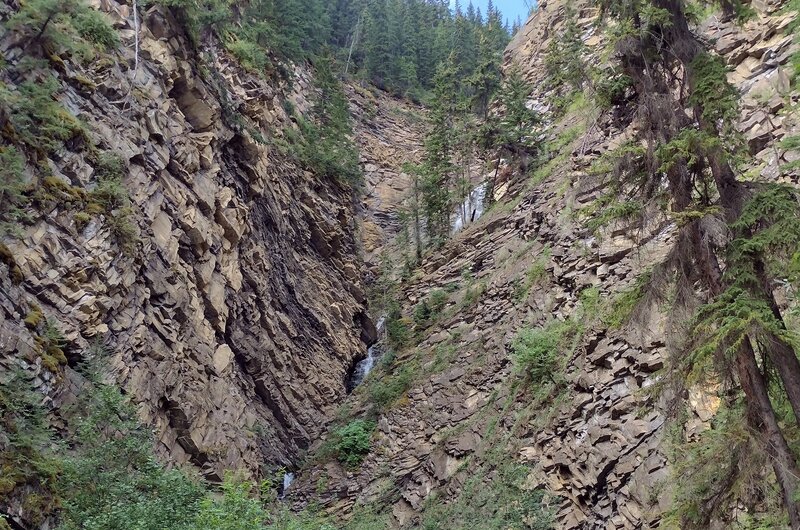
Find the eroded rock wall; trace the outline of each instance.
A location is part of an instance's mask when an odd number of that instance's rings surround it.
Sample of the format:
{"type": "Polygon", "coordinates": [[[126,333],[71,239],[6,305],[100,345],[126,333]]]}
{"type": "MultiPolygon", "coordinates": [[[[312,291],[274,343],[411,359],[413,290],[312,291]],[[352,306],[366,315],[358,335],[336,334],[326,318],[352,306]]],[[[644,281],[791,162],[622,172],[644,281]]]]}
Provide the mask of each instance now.
{"type": "MultiPolygon", "coordinates": [[[[289,100],[300,113],[308,110],[314,92],[308,70],[296,68],[288,81],[266,80],[244,72],[220,48],[208,43],[196,50],[167,9],[151,7],[142,11],[138,61],[134,56],[134,20],[130,2],[101,1],[96,6],[108,14],[123,39],[119,50],[83,65],[72,57],[52,64],[60,102],[86,125],[86,145],[68,145],[42,162],[48,173],[66,187],[91,188],[96,185],[91,150],[120,156],[137,236],[132,252],[122,252],[103,214],[79,223],[74,209],[58,201],[35,213],[32,222],[21,226],[19,235],[3,239],[13,258],[0,265],[2,368],[20,365],[36,375],[36,385],[57,397],[65,371],[71,371],[96,341],[104,344],[111,376],[134,400],[145,423],[154,428],[160,456],[175,463],[197,465],[209,479],[219,479],[225,469],[261,470],[295,463],[345,395],[346,374],[376,333],[367,315],[352,189],[316,176],[294,163],[282,140],[284,131],[295,126],[286,110],[289,100]],[[22,322],[36,307],[65,335],[68,364],[52,371],[44,367],[34,334],[22,322]]],[[[14,34],[3,34],[0,45],[7,61],[19,61],[26,43],[14,34]]],[[[29,176],[36,184],[46,175],[29,176]]]]}

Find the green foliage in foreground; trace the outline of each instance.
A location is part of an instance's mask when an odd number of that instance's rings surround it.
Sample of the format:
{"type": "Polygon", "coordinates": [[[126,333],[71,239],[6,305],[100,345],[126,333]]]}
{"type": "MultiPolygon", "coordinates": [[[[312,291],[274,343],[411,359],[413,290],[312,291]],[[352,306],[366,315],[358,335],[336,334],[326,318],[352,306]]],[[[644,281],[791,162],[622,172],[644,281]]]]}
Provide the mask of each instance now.
{"type": "Polygon", "coordinates": [[[97,381],[88,383],[79,402],[69,414],[76,419],[69,434],[69,445],[76,447],[63,457],[52,455],[62,461],[63,471],[56,485],[63,506],[61,530],[135,528],[145,530],[167,528],[189,530],[205,491],[199,481],[188,477],[180,471],[165,469],[152,455],[152,435],[138,423],[135,411],[117,389],[97,381]]]}
{"type": "Polygon", "coordinates": [[[563,353],[570,338],[575,336],[578,327],[569,319],[568,321],[553,321],[540,328],[526,328],[521,330],[513,346],[513,358],[518,370],[525,376],[528,382],[534,385],[541,385],[549,382],[557,386],[562,382],[561,378],[565,357],[563,353]]]}
{"type": "Polygon", "coordinates": [[[376,427],[375,423],[367,420],[360,419],[351,421],[351,422],[334,432],[334,447],[340,462],[352,467],[357,466],[361,463],[370,450],[372,433],[376,427]]]}
{"type": "MultiPolygon", "coordinates": [[[[670,485],[674,486],[671,506],[665,514],[664,523],[668,528],[703,529],[708,528],[712,519],[732,514],[723,508],[730,498],[744,499],[747,503],[758,504],[759,508],[751,515],[740,511],[735,523],[731,521],[729,527],[747,530],[787,528],[786,515],[781,506],[780,493],[774,484],[764,484],[763,472],[768,465],[759,447],[762,442],[750,430],[746,424],[744,406],[741,401],[725,405],[717,412],[708,429],[687,439],[681,422],[676,422],[668,433],[668,449],[670,453],[670,461],[674,463],[670,485]]],[[[659,494],[658,487],[653,492],[652,503],[657,503],[659,494]]]]}
{"type": "MultiPolygon", "coordinates": [[[[43,399],[24,372],[0,374],[0,467],[0,503],[19,493],[22,488],[34,488],[25,492],[25,515],[35,524],[42,524],[46,517],[56,516],[59,530],[262,530],[269,528],[287,530],[334,530],[338,527],[311,513],[293,514],[274,502],[275,496],[266,491],[259,497],[251,484],[228,472],[219,491],[213,490],[196,476],[177,469],[168,469],[158,462],[152,453],[153,441],[150,431],[137,422],[136,411],[117,388],[101,382],[96,370],[88,369],[78,400],[60,415],[67,420],[66,429],[57,436],[49,422],[49,415],[42,403],[43,399]]],[[[340,434],[340,449],[352,459],[361,458],[369,449],[369,437],[373,427],[364,422],[354,422],[340,434]]]]}

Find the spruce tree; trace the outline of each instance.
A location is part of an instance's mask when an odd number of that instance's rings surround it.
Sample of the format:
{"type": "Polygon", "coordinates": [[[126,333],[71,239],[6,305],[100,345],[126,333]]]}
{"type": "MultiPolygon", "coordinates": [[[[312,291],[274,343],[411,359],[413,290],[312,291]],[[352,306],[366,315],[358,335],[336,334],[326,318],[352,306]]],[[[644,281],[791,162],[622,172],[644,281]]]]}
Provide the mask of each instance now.
{"type": "MultiPolygon", "coordinates": [[[[800,225],[800,211],[796,195],[778,192],[770,185],[760,190],[739,180],[734,163],[744,152],[730,126],[738,115],[736,90],[728,83],[725,65],[710,53],[690,29],[683,0],[603,0],[601,4],[604,16],[615,18],[622,28],[615,46],[623,71],[631,80],[636,95],[639,139],[645,147],[631,146],[619,153],[613,185],[639,190],[643,199],[657,205],[661,189],[669,191],[672,216],[682,219],[673,252],[654,277],[671,278],[677,286],[699,286],[707,299],[693,321],[691,339],[673,353],[672,380],[678,387],[706,378],[735,384],[722,396],[724,407],[731,412],[740,411],[772,465],[793,530],[800,528],[800,467],[786,437],[793,427],[786,425],[773,404],[772,394],[789,403],[792,424],[800,424],[800,362],[793,347],[798,342],[787,329],[772,290],[774,277],[769,266],[771,254],[782,247],[790,256],[800,244],[799,232],[788,227],[800,225]],[[724,243],[715,234],[720,223],[726,223],[732,239],[724,243]],[[674,77],[677,70],[685,75],[674,77]]],[[[693,506],[679,515],[683,527],[705,528],[713,518],[730,510],[729,488],[738,479],[735,475],[723,484],[702,485],[690,494],[679,495],[693,506]],[[706,498],[696,499],[697,493],[709,493],[706,498]]],[[[693,303],[684,288],[674,300],[674,311],[693,303]]]]}

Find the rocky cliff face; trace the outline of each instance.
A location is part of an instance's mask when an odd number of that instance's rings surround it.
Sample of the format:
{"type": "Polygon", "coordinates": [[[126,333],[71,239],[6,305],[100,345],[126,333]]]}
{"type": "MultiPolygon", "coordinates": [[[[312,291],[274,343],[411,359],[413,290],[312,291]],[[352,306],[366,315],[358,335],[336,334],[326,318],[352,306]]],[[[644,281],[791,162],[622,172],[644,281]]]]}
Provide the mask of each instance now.
{"type": "Polygon", "coordinates": [[[383,251],[388,251],[403,228],[402,213],[405,209],[413,179],[404,170],[404,165],[419,163],[425,131],[425,112],[422,108],[391,97],[377,90],[371,91],[355,84],[349,89],[350,109],[355,121],[355,136],[360,150],[360,162],[364,172],[365,183],[364,198],[362,207],[363,221],[360,227],[366,263],[374,270],[379,264],[383,251]]]}
{"type": "MultiPolygon", "coordinates": [[[[133,399],[144,421],[155,430],[159,454],[168,461],[197,465],[208,479],[217,480],[225,469],[290,467],[319,432],[344,394],[347,372],[376,335],[367,313],[351,188],[306,172],[285,153],[284,131],[294,127],[286,101],[304,112],[313,96],[308,72],[298,67],[286,82],[268,81],[246,73],[210,44],[197,52],[165,9],[149,8],[141,19],[139,58],[134,57],[134,21],[130,2],[101,1],[96,6],[109,15],[122,36],[121,48],[90,63],[54,56],[50,60],[58,85],[57,100],[85,125],[84,144],[71,142],[41,162],[48,175],[28,173],[30,181],[53,196],[14,237],[4,238],[0,301],[0,364],[5,370],[17,365],[34,374],[39,388],[59,400],[69,393],[74,368],[97,343],[102,344],[112,376],[133,399]],[[133,240],[127,253],[122,251],[108,215],[83,216],[66,198],[97,186],[96,152],[110,153],[122,161],[124,187],[129,191],[133,240]],[[46,365],[38,335],[44,318],[62,333],[68,366],[46,365]]],[[[0,36],[3,56],[13,64],[23,56],[21,36],[9,33],[0,36]]],[[[15,85],[4,70],[4,87],[15,85]]]]}
{"type": "MultiPolygon", "coordinates": [[[[557,497],[556,519],[558,528],[654,528],[670,502],[670,464],[663,444],[668,420],[664,401],[647,391],[657,382],[671,338],[667,320],[656,304],[644,304],[625,322],[607,313],[636,288],[637,279],[667,255],[675,229],[672,220],[649,214],[594,230],[586,226],[602,193],[601,179],[588,170],[597,159],[632,136],[632,122],[622,114],[596,109],[587,99],[574,100],[564,117],[548,125],[545,132],[551,149],[548,161],[531,176],[504,172],[503,200],[481,219],[423,262],[420,273],[401,287],[407,314],[434,289],[449,293],[441,317],[416,347],[405,350],[375,385],[392,380],[402,369],[414,374],[408,393],[381,413],[372,451],[358,470],[344,468],[334,461],[307,468],[294,488],[299,505],[312,496],[334,513],[348,514],[360,506],[389,506],[396,527],[419,526],[436,503],[452,503],[466,514],[473,499],[465,499],[465,490],[493,488],[505,462],[524,465],[524,491],[544,490],[557,497]],[[522,329],[551,330],[554,322],[579,322],[579,338],[565,349],[564,387],[543,395],[526,386],[512,363],[511,353],[522,329]]],[[[788,62],[798,46],[783,30],[794,15],[780,13],[781,1],[752,3],[758,15],[742,27],[713,16],[699,27],[732,68],[730,78],[742,92],[744,108],[739,126],[755,159],[753,171],[767,179],[797,182],[797,173],[782,174],[778,167],[798,157],[780,146],[780,139],[800,129],[798,115],[784,111],[799,98],[789,85],[788,62]]],[[[531,104],[546,110],[555,97],[545,82],[545,50],[565,25],[567,4],[575,10],[590,60],[599,64],[607,43],[595,24],[597,13],[588,3],[550,0],[541,5],[507,50],[507,67],[516,62],[535,89],[531,104]]],[[[712,417],[718,403],[700,388],[690,391],[687,433],[699,432],[712,417]]],[[[366,410],[371,400],[368,390],[354,395],[352,410],[366,410]]]]}

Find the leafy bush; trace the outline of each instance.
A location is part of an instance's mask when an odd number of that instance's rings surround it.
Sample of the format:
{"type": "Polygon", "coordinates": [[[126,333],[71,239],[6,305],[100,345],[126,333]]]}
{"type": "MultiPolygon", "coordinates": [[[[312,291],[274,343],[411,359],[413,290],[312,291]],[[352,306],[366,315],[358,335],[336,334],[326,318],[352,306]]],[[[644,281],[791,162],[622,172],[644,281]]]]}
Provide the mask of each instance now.
{"type": "Polygon", "coordinates": [[[411,338],[412,333],[408,324],[408,319],[404,318],[399,318],[397,319],[387,320],[386,323],[387,338],[389,345],[395,348],[401,348],[408,344],[411,338]]]}
{"type": "Polygon", "coordinates": [[[56,151],[62,147],[64,142],[84,132],[82,124],[54,99],[60,85],[53,76],[48,75],[40,81],[25,81],[15,90],[11,90],[6,86],[0,86],[0,100],[7,111],[10,128],[4,134],[10,139],[24,144],[41,154],[48,154],[56,151]]]}
{"type": "Polygon", "coordinates": [[[106,49],[116,48],[119,44],[119,37],[115,29],[112,27],[104,14],[96,10],[88,8],[75,15],[72,21],[73,26],[79,35],[91,43],[106,49]]]}
{"type": "Polygon", "coordinates": [[[29,0],[20,4],[20,9],[7,22],[8,27],[24,34],[34,40],[47,40],[55,46],[75,52],[87,47],[85,42],[104,48],[112,48],[118,46],[119,40],[117,33],[103,14],[93,9],[83,0],[29,0]]]}
{"type": "Polygon", "coordinates": [[[50,427],[46,413],[42,405],[42,396],[33,389],[32,377],[21,370],[16,370],[11,373],[0,386],[0,431],[3,435],[0,445],[0,501],[4,501],[12,496],[19,487],[28,486],[39,492],[40,498],[47,501],[44,506],[40,503],[38,515],[42,518],[50,513],[57,507],[59,502],[54,491],[54,484],[60,469],[59,462],[47,451],[52,443],[50,427]]]}
{"type": "Polygon", "coordinates": [[[92,213],[106,213],[106,222],[120,247],[126,255],[132,255],[135,250],[138,237],[138,229],[134,219],[134,215],[128,191],[122,184],[122,179],[125,168],[122,159],[113,153],[102,153],[98,158],[95,164],[96,175],[98,179],[97,186],[89,193],[87,209],[92,213]]]}
{"type": "Polygon", "coordinates": [[[523,373],[529,382],[538,385],[550,382],[556,385],[560,384],[561,372],[563,365],[563,349],[565,340],[573,333],[575,326],[570,322],[553,321],[541,328],[532,329],[527,328],[520,331],[513,345],[513,357],[519,372],[523,373]]]}
{"type": "Polygon", "coordinates": [[[334,448],[340,462],[348,466],[354,467],[359,465],[370,450],[372,433],[376,426],[374,422],[358,419],[335,431],[334,436],[334,448]]]}
{"type": "Polygon", "coordinates": [[[544,279],[547,275],[547,266],[549,265],[551,253],[549,246],[544,248],[541,253],[526,272],[524,281],[517,281],[514,290],[514,296],[517,301],[522,301],[527,297],[532,287],[544,279]]]}
{"type": "Polygon", "coordinates": [[[632,287],[621,292],[615,297],[610,306],[602,317],[603,323],[613,329],[620,328],[629,320],[637,305],[641,300],[645,293],[645,289],[651,278],[651,272],[648,271],[637,278],[636,282],[632,287]]]}
{"type": "Polygon", "coordinates": [[[429,303],[431,310],[434,314],[439,314],[444,308],[448,300],[448,296],[446,291],[440,289],[436,289],[431,292],[428,297],[429,303]]]}
{"type": "Polygon", "coordinates": [[[262,74],[270,63],[269,59],[264,48],[256,43],[243,37],[230,40],[225,44],[227,49],[239,62],[245,69],[257,74],[262,74]]]}
{"type": "Polygon", "coordinates": [[[423,329],[432,325],[441,315],[449,299],[447,292],[441,289],[437,289],[430,292],[428,296],[415,306],[413,317],[415,324],[418,329],[423,329]]]}
{"type": "Polygon", "coordinates": [[[632,79],[628,76],[611,71],[602,71],[596,77],[594,82],[595,98],[599,105],[603,108],[609,109],[624,102],[628,89],[632,87],[632,79]]]}
{"type": "Polygon", "coordinates": [[[44,322],[42,330],[36,337],[36,342],[39,347],[43,366],[52,372],[57,372],[60,365],[67,365],[67,360],[63,349],[66,345],[66,339],[63,334],[53,322],[49,319],[44,322]]]}
{"type": "Polygon", "coordinates": [[[398,369],[396,373],[387,375],[374,381],[369,385],[368,390],[371,402],[379,409],[383,409],[389,406],[398,400],[410,387],[414,379],[414,372],[409,366],[404,366],[398,369]]]}
{"type": "Polygon", "coordinates": [[[63,460],[63,472],[58,481],[58,488],[63,504],[61,530],[137,528],[143,530],[157,530],[168,528],[179,530],[190,530],[200,501],[205,493],[199,482],[188,477],[179,470],[167,470],[156,461],[152,453],[153,440],[150,431],[139,424],[135,410],[116,388],[100,383],[94,373],[88,373],[94,381],[85,386],[71,415],[76,420],[72,426],[69,437],[74,447],[63,460]]]}
{"type": "Polygon", "coordinates": [[[620,220],[630,220],[641,214],[642,210],[642,206],[639,202],[630,200],[617,201],[610,199],[604,206],[600,215],[589,220],[586,224],[589,229],[595,232],[601,228],[620,220]]]}
{"type": "Polygon", "coordinates": [[[24,218],[24,207],[28,204],[28,199],[24,193],[28,187],[23,175],[25,163],[24,159],[17,149],[11,145],[7,147],[0,147],[0,236],[13,232],[16,223],[24,218]]]}
{"type": "Polygon", "coordinates": [[[263,530],[269,518],[269,514],[262,506],[258,499],[251,497],[252,485],[236,477],[232,474],[227,474],[222,487],[222,495],[220,499],[208,496],[200,502],[200,508],[193,528],[213,530],[263,530]]]}
{"type": "Polygon", "coordinates": [[[512,462],[503,462],[496,468],[486,465],[479,466],[466,481],[455,500],[446,504],[441,502],[432,494],[426,501],[420,526],[423,530],[473,530],[477,521],[481,530],[507,530],[511,529],[548,530],[555,528],[555,517],[558,501],[539,489],[530,489],[526,482],[530,469],[512,462]]]}

